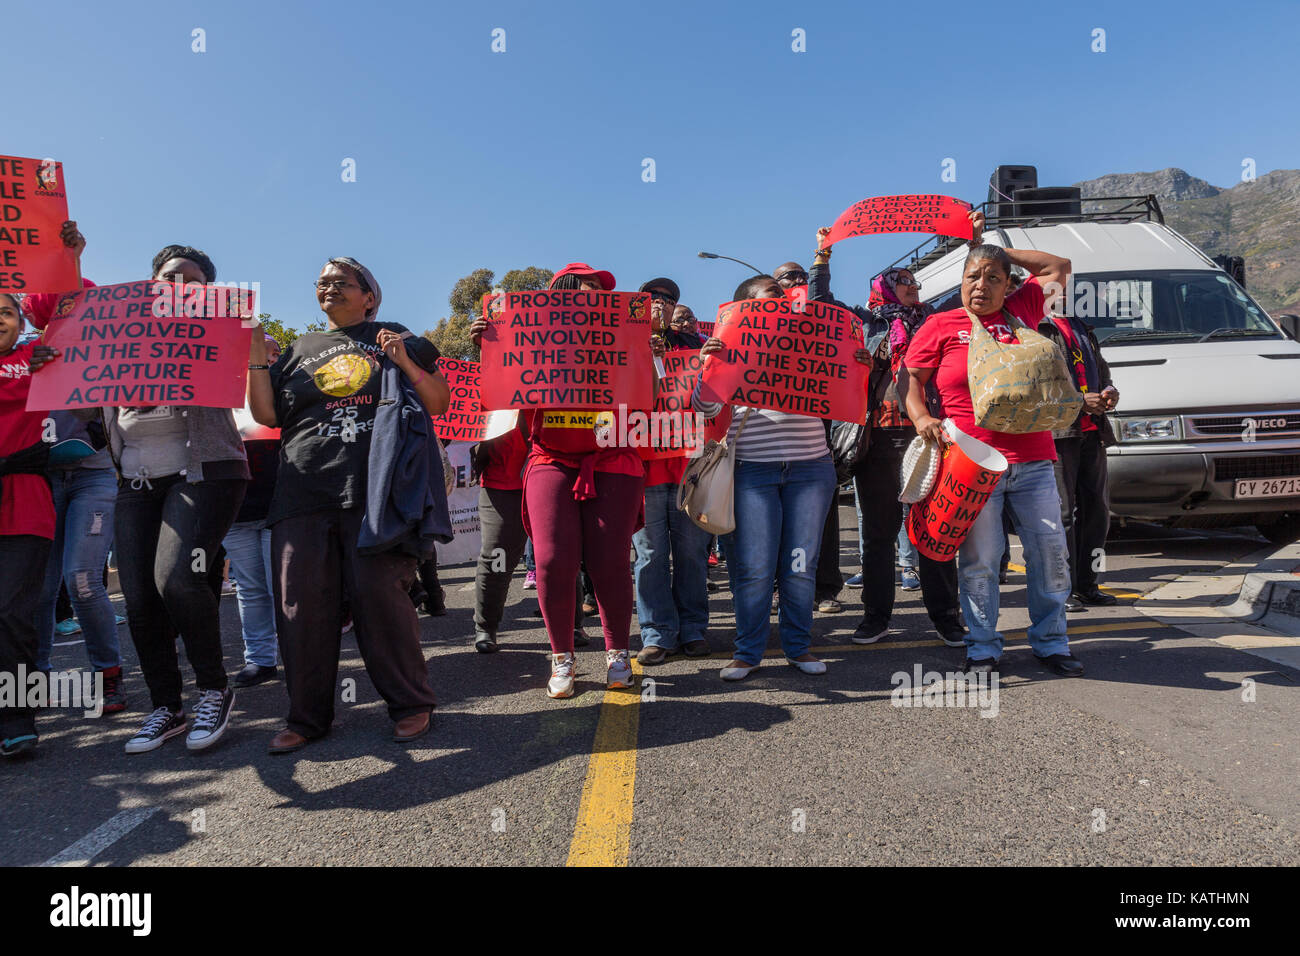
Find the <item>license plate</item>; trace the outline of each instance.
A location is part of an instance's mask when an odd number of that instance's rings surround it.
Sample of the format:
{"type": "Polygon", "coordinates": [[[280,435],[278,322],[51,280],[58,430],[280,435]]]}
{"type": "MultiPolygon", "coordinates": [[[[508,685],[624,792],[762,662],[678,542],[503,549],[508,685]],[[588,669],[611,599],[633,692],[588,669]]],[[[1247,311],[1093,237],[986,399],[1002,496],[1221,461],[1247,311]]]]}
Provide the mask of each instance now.
{"type": "Polygon", "coordinates": [[[1234,497],[1238,499],[1247,498],[1258,498],[1300,496],[1300,477],[1282,477],[1263,479],[1241,479],[1236,481],[1234,497]]]}

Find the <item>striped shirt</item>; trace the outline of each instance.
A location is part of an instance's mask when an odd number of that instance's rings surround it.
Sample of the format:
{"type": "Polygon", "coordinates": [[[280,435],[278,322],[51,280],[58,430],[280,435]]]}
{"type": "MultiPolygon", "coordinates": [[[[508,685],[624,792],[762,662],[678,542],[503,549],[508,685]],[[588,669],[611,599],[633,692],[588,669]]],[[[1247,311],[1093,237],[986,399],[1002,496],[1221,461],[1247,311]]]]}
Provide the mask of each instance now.
{"type": "MultiPolygon", "coordinates": [[[[736,435],[750,408],[738,405],[733,407],[733,415],[727,436],[728,443],[735,446],[737,460],[761,462],[803,461],[819,459],[829,453],[823,420],[811,417],[767,409],[753,408],[737,444],[736,435]]],[[[711,418],[721,413],[723,402],[706,402],[701,398],[698,381],[692,397],[692,406],[705,416],[711,418]]]]}

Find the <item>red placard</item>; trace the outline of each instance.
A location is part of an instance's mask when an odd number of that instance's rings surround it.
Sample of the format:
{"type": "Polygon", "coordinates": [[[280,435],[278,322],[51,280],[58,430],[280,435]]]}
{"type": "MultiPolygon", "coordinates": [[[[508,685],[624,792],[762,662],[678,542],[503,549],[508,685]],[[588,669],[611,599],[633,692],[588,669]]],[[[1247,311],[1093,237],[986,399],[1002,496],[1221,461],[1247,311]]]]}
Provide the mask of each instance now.
{"type": "Polygon", "coordinates": [[[577,409],[650,408],[652,395],[652,361],[649,346],[650,329],[649,294],[588,290],[542,290],[507,293],[484,299],[484,315],[489,324],[481,339],[481,405],[486,409],[552,407],[577,409]]]}
{"type": "Polygon", "coordinates": [[[883,196],[865,199],[852,205],[837,218],[823,244],[828,246],[848,237],[872,234],[919,232],[971,239],[973,235],[969,214],[972,206],[960,200],[939,194],[883,196]]]}
{"type": "Polygon", "coordinates": [[[788,297],[736,301],[720,306],[715,334],[728,348],[707,358],[700,395],[706,400],[782,411],[814,417],[865,423],[868,405],[867,386],[869,367],[856,361],[854,351],[863,348],[862,324],[853,312],[827,303],[806,301],[803,312],[797,312],[788,297]]]}
{"type": "Polygon", "coordinates": [[[706,420],[692,408],[691,399],[702,364],[698,349],[676,349],[666,351],[663,358],[665,373],[660,379],[654,408],[649,418],[646,440],[636,444],[642,460],[655,460],[698,456],[709,440],[719,440],[726,435],[731,419],[731,406],[725,406],[722,412],[712,420],[706,420]]]}
{"type": "Polygon", "coordinates": [[[62,356],[33,375],[27,406],[28,411],[103,406],[195,405],[222,408],[243,407],[251,330],[240,317],[254,309],[253,293],[235,288],[142,281],[88,288],[61,296],[43,336],[43,343],[62,350],[62,356]]]}
{"type": "Polygon", "coordinates": [[[715,322],[706,322],[697,320],[696,327],[697,332],[702,340],[706,340],[714,335],[715,322]]]}
{"type": "Polygon", "coordinates": [[[448,383],[450,394],[448,410],[442,415],[433,419],[434,430],[438,437],[450,441],[478,442],[483,440],[487,416],[480,406],[480,363],[444,358],[438,358],[438,368],[448,383]]]}
{"type": "Polygon", "coordinates": [[[0,292],[17,292],[28,293],[69,291],[81,287],[78,261],[74,252],[63,244],[60,233],[68,214],[62,164],[54,161],[5,156],[0,156],[0,292]]]}

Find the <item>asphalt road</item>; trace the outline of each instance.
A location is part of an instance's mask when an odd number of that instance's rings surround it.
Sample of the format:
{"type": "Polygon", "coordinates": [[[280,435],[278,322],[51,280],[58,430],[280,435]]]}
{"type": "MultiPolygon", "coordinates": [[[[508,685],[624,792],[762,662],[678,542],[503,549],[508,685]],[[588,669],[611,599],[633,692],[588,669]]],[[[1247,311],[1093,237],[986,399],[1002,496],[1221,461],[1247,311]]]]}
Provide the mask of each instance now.
{"type": "MultiPolygon", "coordinates": [[[[734,625],[724,571],[711,603],[711,660],[674,659],[644,671],[637,690],[605,692],[602,652],[579,651],[579,693],[567,702],[546,699],[547,647],[534,596],[514,584],[498,655],[481,656],[472,650],[472,569],[444,568],[448,614],[420,620],[431,681],[440,701],[432,733],[410,746],[398,745],[350,636],[345,637],[340,679],[355,678],[357,703],[340,705],[333,734],[293,755],[272,757],[265,751],[287,708],[279,681],[237,692],[236,715],[226,738],[209,751],[191,755],[179,737],[151,754],[128,756],[121,749],[149,708],[125,626],[129,709],[99,720],[62,710],[42,717],[39,753],[29,761],[0,763],[3,818],[0,865],[78,864],[107,865],[691,864],[1295,864],[1300,861],[1299,672],[1137,614],[1139,596],[1180,575],[1209,574],[1266,546],[1262,539],[1232,532],[1189,533],[1139,527],[1122,531],[1109,542],[1104,582],[1122,597],[1118,606],[1070,616],[1073,648],[1088,670],[1084,679],[1062,680],[1037,666],[1025,643],[1024,576],[1014,573],[1003,591],[1003,629],[1009,635],[995,708],[895,707],[892,674],[956,670],[964,655],[934,638],[917,595],[900,592],[891,634],[879,644],[859,648],[847,640],[861,613],[860,592],[844,590],[845,613],[816,618],[813,647],[830,665],[824,677],[802,676],[775,651],[760,671],[738,686],[718,680],[734,625]]],[[[225,598],[221,622],[230,673],[243,663],[234,598],[225,598]]],[[[84,665],[82,645],[56,647],[55,668],[84,665]]],[[[856,559],[856,537],[847,530],[842,548],[846,577],[856,559]]],[[[841,508],[842,528],[852,528],[853,510],[841,508]]]]}

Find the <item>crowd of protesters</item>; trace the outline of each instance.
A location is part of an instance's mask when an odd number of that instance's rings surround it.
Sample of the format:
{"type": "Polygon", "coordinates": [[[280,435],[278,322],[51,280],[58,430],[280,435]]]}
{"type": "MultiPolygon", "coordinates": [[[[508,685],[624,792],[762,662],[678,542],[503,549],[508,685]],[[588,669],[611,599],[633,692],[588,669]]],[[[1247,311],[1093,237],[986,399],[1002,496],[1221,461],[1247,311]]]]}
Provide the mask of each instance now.
{"type": "MultiPolygon", "coordinates": [[[[421,644],[417,603],[434,616],[446,611],[433,546],[452,540],[443,459],[431,422],[450,404],[436,346],[397,323],[379,320],[382,290],[373,272],[352,258],[328,259],[314,285],[326,326],[281,346],[259,330],[250,337],[246,408],[114,407],[49,415],[25,410],[31,379],[61,354],[22,332],[47,326],[52,296],[0,294],[0,673],[50,672],[57,597],[66,585],[108,712],[123,711],[130,697],[104,570],[112,550],[149,711],[125,743],[126,753],[147,753],[182,733],[192,751],[213,746],[229,728],[238,689],[282,679],[288,696],[284,727],[269,740],[270,753],[294,752],[331,731],[342,634],[350,628],[400,743],[426,734],[436,702],[421,644]],[[228,680],[219,627],[223,567],[228,556],[243,636],[244,667],[228,680]],[[198,691],[188,712],[178,637],[198,691]]],[[[1066,608],[1114,602],[1098,585],[1087,556],[1106,539],[1105,445],[1112,441],[1104,414],[1119,398],[1088,326],[1053,314],[1043,287],[1067,280],[1071,263],[1054,255],[982,244],[982,214],[975,212],[958,308],[934,314],[909,269],[888,269],[870,281],[867,307],[853,307],[865,330],[854,360],[870,369],[868,435],[851,471],[858,516],[862,617],[850,640],[867,645],[888,635],[897,588],[918,590],[941,642],[966,649],[967,671],[992,670],[1000,657],[999,572],[1007,520],[1021,539],[1027,573],[1030,647],[1046,668],[1067,677],[1083,673],[1066,637],[1066,608]],[[1011,435],[977,427],[966,373],[972,315],[1000,341],[1014,342],[1011,315],[1056,341],[1085,398],[1085,409],[1069,432],[1011,435]],[[899,498],[903,452],[916,436],[943,444],[943,418],[1004,454],[1010,464],[953,561],[937,561],[910,548],[899,498]]],[[[839,490],[827,420],[709,399],[698,379],[689,405],[734,448],[735,530],[717,540],[677,505],[688,458],[643,459],[636,449],[598,442],[596,420],[623,412],[541,408],[492,413],[499,427],[471,451],[482,541],[474,581],[473,651],[498,651],[505,607],[520,561],[527,562],[523,589],[535,589],[551,650],[548,697],[574,695],[586,614],[599,612],[607,688],[632,688],[637,666],[658,666],[674,655],[704,659],[722,650],[709,631],[710,567],[724,561],[737,623],[722,681],[742,681],[762,664],[776,612],[779,647],[790,666],[812,676],[827,670],[812,650],[813,615],[841,612],[839,490]],[[632,614],[639,623],[640,647],[633,656],[632,614]]],[[[727,346],[701,334],[675,280],[658,276],[639,285],[649,297],[651,334],[639,356],[657,387],[665,351],[692,349],[705,365],[727,346]]],[[[793,261],[740,283],[734,300],[781,298],[805,286],[808,300],[834,303],[826,229],[822,229],[809,272],[793,261]]],[[[210,284],[217,267],[200,249],[169,244],[151,262],[154,279],[210,284]]],[[[37,743],[36,710],[19,701],[0,708],[0,753],[28,753],[37,743]]],[[[552,275],[552,290],[614,290],[612,273],[575,261],[552,275]]],[[[62,240],[79,255],[86,239],[68,222],[62,240]]],[[[481,317],[470,326],[476,345],[489,324],[481,317]]]]}

